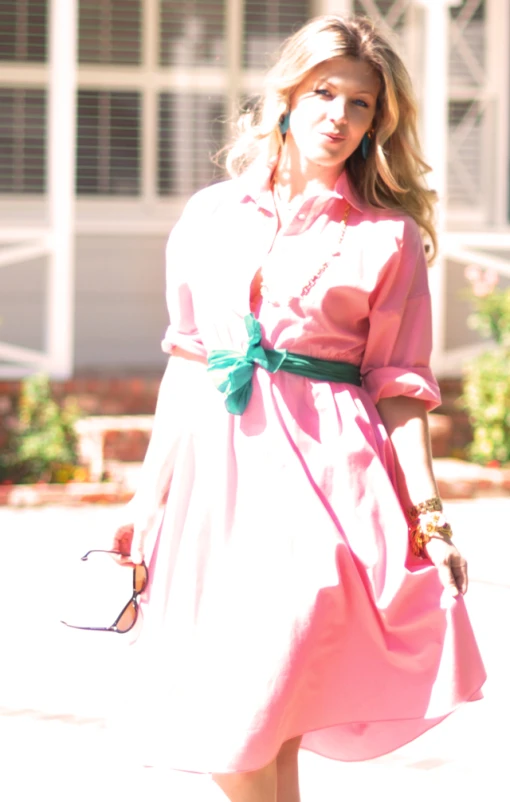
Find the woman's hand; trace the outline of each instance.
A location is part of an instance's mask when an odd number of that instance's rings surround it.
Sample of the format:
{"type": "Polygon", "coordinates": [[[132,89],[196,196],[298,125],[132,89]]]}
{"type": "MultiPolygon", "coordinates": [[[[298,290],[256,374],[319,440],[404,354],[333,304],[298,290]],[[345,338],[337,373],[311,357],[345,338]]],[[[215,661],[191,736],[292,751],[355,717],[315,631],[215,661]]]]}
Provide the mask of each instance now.
{"type": "Polygon", "coordinates": [[[116,559],[122,564],[131,564],[131,560],[130,557],[134,531],[134,523],[125,522],[121,524],[115,531],[111,545],[111,550],[119,552],[123,556],[120,556],[116,559]]]}
{"type": "Polygon", "coordinates": [[[451,540],[438,537],[432,537],[425,547],[428,556],[438,570],[440,579],[445,589],[449,590],[453,596],[466,593],[468,585],[467,563],[451,540]]]}
{"type": "Polygon", "coordinates": [[[122,564],[140,564],[144,559],[145,538],[151,530],[155,522],[157,511],[155,503],[148,505],[133,504],[134,500],[127,504],[123,510],[122,517],[114,533],[110,548],[114,551],[120,552],[121,556],[116,559],[122,564]]]}

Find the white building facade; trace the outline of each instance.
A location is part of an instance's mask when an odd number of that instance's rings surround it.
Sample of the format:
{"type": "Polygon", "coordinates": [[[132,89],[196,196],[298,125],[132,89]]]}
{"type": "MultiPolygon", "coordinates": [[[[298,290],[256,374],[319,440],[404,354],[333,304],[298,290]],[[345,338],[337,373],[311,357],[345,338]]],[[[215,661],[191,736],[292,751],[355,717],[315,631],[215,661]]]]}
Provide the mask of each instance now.
{"type": "Polygon", "coordinates": [[[168,233],[191,193],[221,176],[209,158],[223,145],[237,108],[260,88],[262,76],[280,42],[310,17],[323,13],[364,13],[377,20],[396,41],[413,76],[420,105],[424,148],[434,171],[430,179],[443,199],[440,221],[442,257],[431,272],[436,331],[435,367],[440,376],[459,376],[463,360],[478,346],[465,324],[466,305],[460,294],[466,263],[495,266],[505,278],[510,275],[509,166],[510,2],[501,0],[181,0],[0,0],[0,377],[15,378],[42,368],[58,379],[89,370],[134,371],[159,369],[165,363],[158,344],[167,322],[164,301],[164,245],[168,233]]]}

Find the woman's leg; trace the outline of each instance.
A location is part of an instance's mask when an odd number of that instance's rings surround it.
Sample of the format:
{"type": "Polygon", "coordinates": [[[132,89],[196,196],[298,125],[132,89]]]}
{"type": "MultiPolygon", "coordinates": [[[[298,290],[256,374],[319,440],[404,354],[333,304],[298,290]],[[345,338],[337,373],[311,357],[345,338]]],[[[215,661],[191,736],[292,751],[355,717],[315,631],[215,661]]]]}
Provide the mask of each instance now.
{"type": "Polygon", "coordinates": [[[230,802],[277,802],[277,761],[276,760],[261,769],[251,772],[227,774],[213,774],[213,779],[227,797],[230,802]]]}
{"type": "Polygon", "coordinates": [[[301,735],[284,743],[281,748],[276,759],[277,773],[277,802],[300,802],[300,798],[298,772],[298,752],[301,741],[301,735]]]}
{"type": "Polygon", "coordinates": [[[284,743],[280,749],[276,759],[265,767],[256,771],[230,774],[214,774],[212,778],[231,802],[300,802],[298,771],[298,752],[301,740],[300,736],[284,743]]]}

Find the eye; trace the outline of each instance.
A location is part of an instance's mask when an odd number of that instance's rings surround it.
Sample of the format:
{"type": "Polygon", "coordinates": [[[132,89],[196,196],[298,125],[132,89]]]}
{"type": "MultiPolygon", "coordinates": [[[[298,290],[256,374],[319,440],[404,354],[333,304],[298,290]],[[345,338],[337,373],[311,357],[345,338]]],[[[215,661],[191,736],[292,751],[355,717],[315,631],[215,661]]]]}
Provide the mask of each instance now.
{"type": "Polygon", "coordinates": [[[354,104],[360,106],[358,107],[367,108],[370,106],[363,100],[358,98],[353,101],[354,104]]]}
{"type": "Polygon", "coordinates": [[[326,97],[332,97],[331,92],[327,89],[324,88],[314,89],[314,93],[321,96],[326,97]]]}

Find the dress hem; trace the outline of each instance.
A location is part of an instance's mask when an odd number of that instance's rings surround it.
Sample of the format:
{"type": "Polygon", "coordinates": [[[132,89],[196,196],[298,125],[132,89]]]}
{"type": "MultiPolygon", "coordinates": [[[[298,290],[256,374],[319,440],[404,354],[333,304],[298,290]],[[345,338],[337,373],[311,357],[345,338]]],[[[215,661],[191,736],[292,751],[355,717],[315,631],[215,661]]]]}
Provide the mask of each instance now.
{"type": "MultiPolygon", "coordinates": [[[[424,726],[416,735],[402,740],[397,746],[393,746],[387,749],[379,750],[361,757],[345,757],[339,758],[334,755],[323,750],[304,745],[300,746],[301,749],[317,754],[327,759],[345,763],[359,763],[377,759],[385,755],[390,754],[411,743],[434,727],[438,725],[466,704],[483,699],[482,689],[485,682],[485,678],[474,692],[450,710],[442,715],[436,716],[430,719],[404,718],[374,720],[370,722],[359,722],[353,721],[332,724],[328,726],[322,726],[307,730],[303,733],[295,733],[284,740],[288,741],[301,736],[302,738],[317,732],[344,726],[351,726],[359,724],[378,724],[402,722],[422,721],[424,726]]],[[[199,770],[166,765],[165,769],[173,771],[179,771],[191,774],[207,775],[220,774],[229,774],[253,772],[261,769],[270,764],[277,757],[278,751],[272,758],[262,765],[221,769],[199,770]]],[[[144,763],[142,768],[157,768],[160,764],[159,760],[152,763],[144,763]]]]}

